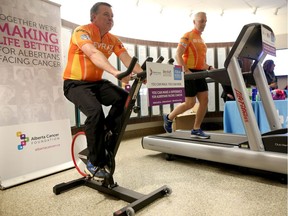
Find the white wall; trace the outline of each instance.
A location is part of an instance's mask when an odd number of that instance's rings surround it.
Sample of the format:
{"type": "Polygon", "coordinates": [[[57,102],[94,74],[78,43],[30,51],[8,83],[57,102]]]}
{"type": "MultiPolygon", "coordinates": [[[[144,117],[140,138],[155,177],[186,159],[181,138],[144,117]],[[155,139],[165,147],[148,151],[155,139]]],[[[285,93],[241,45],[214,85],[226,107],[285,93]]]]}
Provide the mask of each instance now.
{"type": "MultiPolygon", "coordinates": [[[[167,11],[164,10],[161,15],[156,8],[154,12],[153,9],[138,8],[134,7],[130,12],[123,15],[122,10],[118,10],[114,8],[115,12],[115,25],[112,32],[122,36],[141,39],[158,41],[173,42],[177,42],[184,33],[191,30],[193,26],[193,17],[189,17],[189,13],[187,11],[173,10],[167,11]]],[[[207,12],[207,17],[208,21],[203,36],[206,42],[226,42],[235,41],[244,24],[257,22],[265,24],[271,27],[276,35],[283,34],[287,34],[287,17],[284,11],[275,16],[272,11],[262,10],[255,15],[250,11],[235,11],[227,12],[221,17],[218,12],[207,12]]]]}
{"type": "MultiPolygon", "coordinates": [[[[149,5],[139,4],[138,8],[134,0],[110,0],[109,3],[113,5],[114,19],[115,24],[111,32],[117,35],[131,38],[155,41],[172,42],[178,42],[182,34],[192,29],[193,25],[192,17],[189,18],[190,10],[171,9],[167,8],[160,14],[161,7],[154,5],[149,5]]],[[[225,11],[222,17],[219,11],[206,11],[208,20],[205,32],[203,33],[203,37],[207,43],[212,42],[228,42],[235,41],[244,24],[256,22],[266,24],[272,28],[276,36],[281,35],[280,41],[276,41],[276,48],[287,48],[288,33],[287,26],[287,7],[279,10],[278,15],[274,15],[274,11],[270,9],[264,9],[260,10],[254,15],[251,10],[225,11]]],[[[81,10],[79,11],[79,0],[52,0],[58,3],[62,4],[61,11],[61,18],[74,23],[81,24],[89,23],[89,13],[91,6],[96,2],[93,0],[86,0],[81,2],[81,10]]]]}

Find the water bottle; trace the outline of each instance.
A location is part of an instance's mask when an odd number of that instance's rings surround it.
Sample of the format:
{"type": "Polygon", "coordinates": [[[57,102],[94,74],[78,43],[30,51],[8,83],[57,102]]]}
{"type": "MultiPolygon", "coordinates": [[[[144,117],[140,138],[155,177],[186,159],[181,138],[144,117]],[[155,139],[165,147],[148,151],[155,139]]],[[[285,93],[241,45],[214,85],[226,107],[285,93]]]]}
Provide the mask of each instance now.
{"type": "Polygon", "coordinates": [[[257,92],[257,88],[253,88],[252,91],[252,98],[251,96],[252,101],[256,101],[257,92]]]}

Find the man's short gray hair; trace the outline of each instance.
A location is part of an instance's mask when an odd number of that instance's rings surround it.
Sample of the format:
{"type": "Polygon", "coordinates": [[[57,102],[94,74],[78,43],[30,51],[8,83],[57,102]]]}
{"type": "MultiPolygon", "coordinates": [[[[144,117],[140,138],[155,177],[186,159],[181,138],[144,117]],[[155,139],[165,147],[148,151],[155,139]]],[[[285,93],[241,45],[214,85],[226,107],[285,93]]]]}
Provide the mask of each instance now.
{"type": "Polygon", "coordinates": [[[103,2],[98,2],[94,4],[90,10],[90,20],[92,23],[93,17],[93,15],[97,13],[100,6],[102,5],[110,7],[112,7],[109,3],[103,2]]]}

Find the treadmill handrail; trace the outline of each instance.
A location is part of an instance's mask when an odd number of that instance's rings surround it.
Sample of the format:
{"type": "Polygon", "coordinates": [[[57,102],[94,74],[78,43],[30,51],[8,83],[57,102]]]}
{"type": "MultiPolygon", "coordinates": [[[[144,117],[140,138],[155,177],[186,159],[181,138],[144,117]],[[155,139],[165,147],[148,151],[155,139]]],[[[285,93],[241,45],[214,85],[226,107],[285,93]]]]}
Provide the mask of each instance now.
{"type": "Polygon", "coordinates": [[[184,79],[187,80],[199,79],[206,78],[210,78],[217,82],[218,82],[225,85],[229,85],[231,84],[229,76],[227,71],[226,68],[219,68],[221,69],[206,70],[197,72],[187,73],[184,75],[184,79]]]}

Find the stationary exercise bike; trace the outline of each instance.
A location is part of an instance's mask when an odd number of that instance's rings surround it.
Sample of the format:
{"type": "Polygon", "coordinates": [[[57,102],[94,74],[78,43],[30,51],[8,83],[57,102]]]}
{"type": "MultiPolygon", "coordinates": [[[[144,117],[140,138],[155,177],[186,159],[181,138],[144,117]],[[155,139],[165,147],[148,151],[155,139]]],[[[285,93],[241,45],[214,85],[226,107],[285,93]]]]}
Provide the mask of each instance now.
{"type": "MultiPolygon", "coordinates": [[[[113,176],[115,169],[115,157],[132,111],[137,112],[141,109],[137,106],[135,106],[136,99],[142,84],[146,77],[146,62],[151,62],[154,58],[148,57],[142,65],[143,72],[130,76],[134,81],[129,91],[129,94],[126,101],[124,109],[124,113],[120,132],[115,136],[108,131],[105,135],[105,147],[107,166],[109,173],[109,177],[104,178],[103,181],[99,181],[95,180],[84,172],[83,171],[86,166],[88,153],[85,134],[84,132],[78,132],[73,138],[71,148],[72,159],[76,169],[82,176],[81,178],[65,183],[61,183],[53,187],[53,192],[57,195],[67,190],[80,186],[87,186],[103,193],[108,194],[130,203],[130,204],[115,212],[113,215],[127,215],[131,216],[135,215],[135,212],[143,208],[153,202],[157,199],[172,194],[172,189],[166,185],[146,195],[121,187],[114,181],[113,176]]],[[[133,57],[128,69],[117,77],[119,80],[131,74],[135,65],[138,60],[136,57],[133,57]]],[[[164,59],[161,55],[156,62],[161,63],[164,59]]]]}

